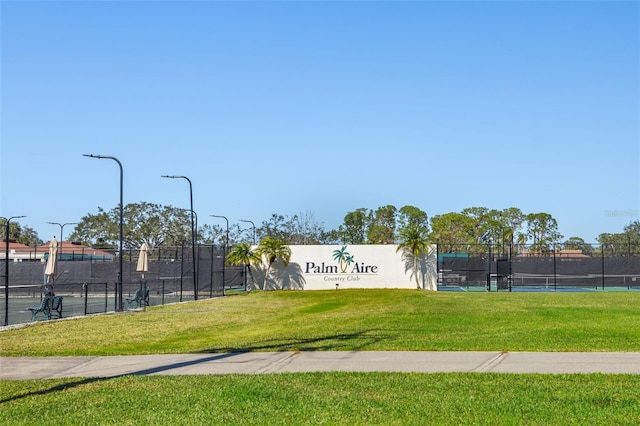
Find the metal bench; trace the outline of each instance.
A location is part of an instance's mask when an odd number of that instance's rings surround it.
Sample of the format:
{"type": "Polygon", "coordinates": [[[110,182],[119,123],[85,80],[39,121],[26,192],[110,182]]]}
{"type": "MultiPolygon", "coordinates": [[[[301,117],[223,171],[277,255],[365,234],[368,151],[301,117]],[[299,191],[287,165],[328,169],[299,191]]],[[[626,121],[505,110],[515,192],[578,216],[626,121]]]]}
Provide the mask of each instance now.
{"type": "Polygon", "coordinates": [[[50,320],[52,318],[52,314],[56,315],[57,318],[62,318],[62,304],[63,296],[46,296],[41,299],[40,305],[26,308],[32,313],[32,321],[36,320],[39,313],[43,314],[46,320],[50,320]]]}

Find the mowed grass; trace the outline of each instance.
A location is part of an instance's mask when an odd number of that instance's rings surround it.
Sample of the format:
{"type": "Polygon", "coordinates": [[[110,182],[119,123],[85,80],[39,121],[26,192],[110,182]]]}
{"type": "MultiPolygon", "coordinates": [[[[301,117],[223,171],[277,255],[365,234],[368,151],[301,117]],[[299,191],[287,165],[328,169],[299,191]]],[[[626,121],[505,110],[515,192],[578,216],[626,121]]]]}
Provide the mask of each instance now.
{"type": "Polygon", "coordinates": [[[30,326],[0,332],[0,356],[111,355],[177,353],[208,353],[246,351],[406,350],[427,351],[640,351],[640,292],[611,293],[480,293],[428,292],[413,290],[335,290],[331,291],[290,291],[262,292],[149,308],[145,311],[103,315],[60,321],[43,322],[30,326]]]}
{"type": "MultiPolygon", "coordinates": [[[[0,332],[0,354],[4,356],[67,355],[106,355],[202,352],[309,350],[448,350],[531,351],[640,351],[640,293],[432,293],[408,290],[341,290],[321,292],[260,292],[217,299],[150,308],[145,312],[132,312],[41,323],[32,326],[0,332]]],[[[426,424],[463,425],[497,424],[504,425],[636,425],[640,417],[640,375],[602,374],[524,374],[462,373],[432,374],[406,373],[334,373],[186,376],[129,376],[113,378],[79,378],[15,381],[0,381],[0,424],[201,425],[295,425],[311,424],[352,425],[422,425],[426,424]]]]}
{"type": "Polygon", "coordinates": [[[109,379],[76,379],[3,382],[0,392],[0,423],[4,425],[31,424],[115,425],[296,425],[315,424],[338,425],[524,425],[636,425],[640,416],[640,376],[608,375],[516,375],[485,373],[456,374],[336,373],[163,377],[157,376],[122,377],[109,379]]]}

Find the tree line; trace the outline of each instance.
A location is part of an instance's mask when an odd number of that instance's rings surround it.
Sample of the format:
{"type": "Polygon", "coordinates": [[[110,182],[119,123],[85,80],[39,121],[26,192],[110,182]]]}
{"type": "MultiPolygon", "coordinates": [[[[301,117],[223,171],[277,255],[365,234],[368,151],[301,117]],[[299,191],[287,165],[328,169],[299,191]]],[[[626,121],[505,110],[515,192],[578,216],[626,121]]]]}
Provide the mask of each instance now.
{"type": "MultiPolygon", "coordinates": [[[[419,237],[426,242],[439,244],[439,249],[444,252],[483,251],[483,245],[490,244],[500,247],[525,247],[532,252],[545,253],[558,248],[580,250],[586,254],[593,254],[598,250],[606,250],[609,255],[640,255],[640,220],[631,221],[620,233],[601,233],[597,239],[597,249],[578,236],[566,238],[560,233],[557,220],[547,213],[526,213],[515,207],[500,210],[483,207],[474,207],[429,217],[426,212],[415,206],[404,206],[399,209],[392,205],[385,205],[375,209],[361,208],[348,212],[336,229],[326,230],[323,224],[318,222],[311,212],[288,215],[274,214],[255,228],[257,242],[267,237],[290,245],[363,244],[398,244],[406,242],[407,234],[412,234],[413,239],[419,237]]],[[[135,249],[146,243],[150,248],[191,244],[191,210],[145,202],[127,204],[123,210],[123,244],[128,249],[135,249]]],[[[98,249],[115,251],[119,243],[119,207],[108,210],[100,209],[94,214],[88,214],[79,220],[68,239],[98,249]]],[[[196,217],[196,239],[199,244],[208,244],[233,246],[243,242],[253,242],[253,229],[242,228],[239,224],[229,224],[228,233],[225,224],[208,224],[219,219],[196,217]]],[[[34,230],[11,220],[9,234],[9,239],[34,247],[43,243],[34,230]]],[[[6,225],[0,228],[4,241],[6,225]]]]}

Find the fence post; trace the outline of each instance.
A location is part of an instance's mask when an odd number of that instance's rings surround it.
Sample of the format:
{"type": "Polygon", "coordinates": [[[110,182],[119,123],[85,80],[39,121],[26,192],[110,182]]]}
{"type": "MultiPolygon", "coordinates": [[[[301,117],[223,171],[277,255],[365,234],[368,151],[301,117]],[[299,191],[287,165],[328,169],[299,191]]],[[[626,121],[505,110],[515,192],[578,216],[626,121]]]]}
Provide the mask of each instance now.
{"type": "Polygon", "coordinates": [[[553,270],[554,286],[554,290],[557,290],[557,279],[556,260],[556,243],[553,243],[552,250],[553,248],[553,270]]]}
{"type": "Polygon", "coordinates": [[[88,291],[87,284],[88,283],[84,282],[82,287],[84,292],[84,313],[85,317],[87,315],[88,305],[88,291]]]}
{"type": "Polygon", "coordinates": [[[440,265],[439,258],[440,260],[439,253],[439,243],[436,243],[436,268],[437,286],[440,285],[442,285],[440,277],[440,265]]]}
{"type": "Polygon", "coordinates": [[[491,290],[491,240],[489,239],[487,244],[488,252],[487,270],[486,277],[486,291],[490,292],[491,290]]]}
{"type": "Polygon", "coordinates": [[[605,263],[604,259],[605,259],[604,253],[605,249],[605,245],[603,243],[601,253],[601,274],[602,286],[603,292],[605,289],[605,263]]]}
{"type": "Polygon", "coordinates": [[[215,245],[213,243],[211,246],[211,255],[210,262],[211,260],[210,267],[210,298],[214,297],[213,296],[214,273],[214,259],[215,261],[214,249],[215,245]]]}
{"type": "Polygon", "coordinates": [[[181,246],[181,264],[180,285],[180,292],[179,301],[182,302],[183,294],[183,287],[184,267],[184,241],[181,246]]]}
{"type": "Polygon", "coordinates": [[[513,243],[513,234],[511,234],[511,240],[509,246],[509,253],[508,274],[508,280],[509,292],[512,292],[512,261],[513,249],[512,251],[513,243]]]}

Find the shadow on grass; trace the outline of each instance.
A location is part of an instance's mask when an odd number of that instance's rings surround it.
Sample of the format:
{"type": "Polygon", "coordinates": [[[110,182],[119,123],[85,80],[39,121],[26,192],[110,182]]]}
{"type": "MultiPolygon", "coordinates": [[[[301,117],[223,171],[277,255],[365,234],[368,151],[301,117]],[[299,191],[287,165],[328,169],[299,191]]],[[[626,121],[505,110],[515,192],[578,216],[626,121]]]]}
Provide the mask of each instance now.
{"type": "Polygon", "coordinates": [[[16,395],[2,399],[0,399],[0,404],[17,400],[33,396],[40,396],[62,391],[87,384],[115,379],[120,377],[133,376],[139,376],[155,374],[175,369],[186,367],[218,360],[238,355],[231,353],[225,353],[188,361],[178,362],[127,373],[106,377],[97,377],[85,378],[77,381],[60,384],[49,388],[25,393],[20,395],[16,395]]]}
{"type": "Polygon", "coordinates": [[[271,351],[275,352],[290,351],[306,351],[361,350],[366,348],[371,345],[383,340],[388,340],[393,337],[389,335],[373,334],[380,331],[379,329],[371,329],[358,332],[330,335],[322,337],[306,338],[276,338],[259,341],[254,345],[243,347],[215,347],[202,350],[196,353],[233,353],[271,351]]]}

